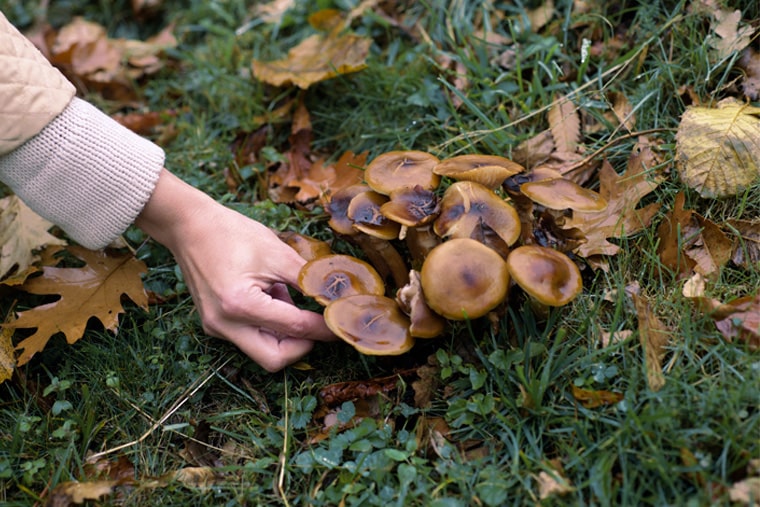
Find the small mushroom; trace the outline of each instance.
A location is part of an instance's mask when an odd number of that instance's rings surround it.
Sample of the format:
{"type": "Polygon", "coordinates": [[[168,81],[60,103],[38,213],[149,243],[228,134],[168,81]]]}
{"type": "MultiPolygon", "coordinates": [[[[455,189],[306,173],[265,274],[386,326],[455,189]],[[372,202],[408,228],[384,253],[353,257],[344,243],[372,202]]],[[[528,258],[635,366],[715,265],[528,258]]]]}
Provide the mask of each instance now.
{"type": "Polygon", "coordinates": [[[348,208],[353,198],[359,194],[371,189],[366,185],[352,185],[340,189],[330,196],[329,201],[326,205],[325,208],[330,217],[328,224],[334,231],[340,234],[350,236],[356,234],[357,230],[353,226],[353,222],[348,215],[348,208]]]}
{"type": "Polygon", "coordinates": [[[582,290],[582,280],[579,268],[567,255],[551,248],[535,245],[523,245],[511,251],[507,258],[507,266],[512,279],[529,295],[542,305],[551,306],[562,306],[573,300],[582,290]]]}
{"type": "Polygon", "coordinates": [[[431,310],[424,298],[421,283],[420,273],[413,269],[409,274],[409,283],[397,291],[396,296],[396,300],[399,306],[404,313],[409,316],[410,322],[409,330],[411,335],[416,338],[434,338],[442,334],[445,328],[445,321],[442,317],[431,310]]]}
{"type": "Polygon", "coordinates": [[[357,294],[366,294],[383,295],[385,291],[383,282],[376,270],[370,264],[349,255],[331,254],[307,262],[301,269],[298,276],[298,283],[303,293],[314,298],[318,302],[323,305],[328,305],[331,301],[357,294]]]}
{"type": "Polygon", "coordinates": [[[327,326],[338,336],[364,354],[371,355],[400,355],[411,349],[414,344],[414,340],[409,331],[410,322],[408,318],[401,310],[395,300],[383,296],[369,295],[356,295],[335,300],[325,308],[324,315],[327,326]]]}
{"type": "Polygon", "coordinates": [[[569,209],[584,212],[591,212],[604,210],[607,206],[607,202],[599,193],[583,187],[572,181],[565,178],[552,178],[523,183],[520,187],[520,192],[535,202],[553,210],[562,210],[569,209]]]}
{"type": "Polygon", "coordinates": [[[389,201],[382,205],[380,209],[381,213],[395,222],[401,223],[402,227],[399,235],[399,239],[405,240],[410,252],[413,265],[419,267],[431,249],[440,244],[440,238],[433,232],[432,223],[439,214],[439,199],[433,191],[425,189],[418,185],[412,188],[402,188],[391,193],[389,201]]]}
{"type": "Polygon", "coordinates": [[[433,168],[440,161],[435,155],[420,151],[391,151],[380,155],[371,161],[366,168],[364,176],[366,182],[375,191],[388,196],[394,191],[406,187],[410,188],[418,185],[429,190],[435,190],[440,182],[440,176],[433,173],[433,168]]]}
{"type": "Polygon", "coordinates": [[[303,258],[308,261],[312,260],[319,257],[332,254],[331,247],[327,242],[305,235],[292,231],[283,231],[278,233],[278,237],[292,248],[303,258]]]}
{"type": "Polygon", "coordinates": [[[437,313],[448,319],[455,320],[473,319],[485,315],[506,299],[509,278],[506,263],[497,252],[475,240],[467,238],[447,240],[432,250],[423,264],[421,271],[421,285],[425,299],[430,307],[437,313]]]}
{"type": "Polygon", "coordinates": [[[440,237],[463,238],[477,238],[479,234],[478,230],[483,224],[487,226],[509,246],[515,243],[520,235],[521,228],[520,219],[515,209],[508,203],[491,190],[478,183],[469,181],[455,182],[447,188],[441,201],[441,212],[434,224],[434,230],[440,237]]]}
{"type": "Polygon", "coordinates": [[[452,157],[442,161],[434,167],[433,172],[439,175],[448,177],[457,181],[474,181],[483,185],[492,190],[500,187],[506,179],[525,170],[523,166],[504,157],[492,155],[471,154],[452,157]]]}
{"type": "Polygon", "coordinates": [[[381,211],[381,206],[389,201],[389,197],[370,190],[356,194],[348,205],[347,214],[353,223],[353,227],[363,232],[375,237],[387,240],[391,240],[398,237],[400,228],[400,224],[385,216],[381,211]]]}

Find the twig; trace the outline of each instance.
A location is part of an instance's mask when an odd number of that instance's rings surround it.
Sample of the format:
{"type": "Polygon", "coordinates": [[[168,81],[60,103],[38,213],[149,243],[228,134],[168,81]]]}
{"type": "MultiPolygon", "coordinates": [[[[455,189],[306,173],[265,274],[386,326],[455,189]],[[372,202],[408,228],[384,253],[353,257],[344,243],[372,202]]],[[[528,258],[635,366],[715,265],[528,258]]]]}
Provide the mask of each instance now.
{"type": "Polygon", "coordinates": [[[289,403],[288,393],[287,372],[283,371],[284,385],[284,430],[283,447],[279,457],[279,469],[277,487],[278,492],[282,499],[282,500],[286,507],[291,507],[286,496],[283,484],[284,484],[285,468],[287,456],[289,427],[289,412],[288,401],[289,403]]]}
{"type": "Polygon", "coordinates": [[[207,371],[208,373],[204,378],[196,380],[169,409],[162,417],[158,420],[142,435],[139,438],[132,441],[92,455],[88,458],[94,460],[117,451],[133,446],[142,442],[147,438],[199,391],[207,382],[213,378],[217,370],[226,365],[232,358],[230,355],[220,366],[211,368],[207,371]]]}

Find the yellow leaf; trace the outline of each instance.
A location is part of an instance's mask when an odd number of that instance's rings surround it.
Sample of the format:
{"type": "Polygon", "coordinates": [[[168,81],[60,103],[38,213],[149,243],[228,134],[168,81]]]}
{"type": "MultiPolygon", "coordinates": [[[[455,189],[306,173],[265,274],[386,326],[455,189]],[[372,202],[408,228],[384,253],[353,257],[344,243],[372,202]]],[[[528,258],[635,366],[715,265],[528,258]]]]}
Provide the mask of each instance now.
{"type": "Polygon", "coordinates": [[[342,34],[334,31],[327,35],[316,34],[309,37],[288,52],[288,56],[284,59],[268,62],[254,60],[252,64],[253,76],[260,80],[276,86],[294,85],[302,89],[306,89],[313,84],[339,75],[359,71],[366,67],[365,60],[371,44],[371,39],[352,34],[342,34]]]}
{"type": "Polygon", "coordinates": [[[36,214],[15,195],[11,195],[0,200],[0,279],[9,274],[10,270],[16,266],[15,271],[19,273],[24,271],[37,259],[33,252],[47,245],[66,245],[65,241],[55,237],[47,232],[54,224],[36,214]]]}
{"type": "Polygon", "coordinates": [[[5,328],[0,328],[0,384],[11,378],[15,365],[15,352],[12,341],[12,337],[14,333],[13,329],[5,328]]]}
{"type": "Polygon", "coordinates": [[[676,160],[682,181],[705,197],[723,197],[735,195],[756,181],[760,175],[760,108],[742,104],[734,100],[726,100],[719,103],[717,108],[691,107],[687,109],[681,119],[676,138],[676,160]]]}
{"type": "Polygon", "coordinates": [[[113,492],[113,488],[117,485],[117,481],[109,480],[99,480],[86,482],[68,481],[60,483],[51,491],[47,505],[65,506],[69,506],[73,504],[81,504],[87,500],[96,500],[105,495],[109,495],[113,492]]]}

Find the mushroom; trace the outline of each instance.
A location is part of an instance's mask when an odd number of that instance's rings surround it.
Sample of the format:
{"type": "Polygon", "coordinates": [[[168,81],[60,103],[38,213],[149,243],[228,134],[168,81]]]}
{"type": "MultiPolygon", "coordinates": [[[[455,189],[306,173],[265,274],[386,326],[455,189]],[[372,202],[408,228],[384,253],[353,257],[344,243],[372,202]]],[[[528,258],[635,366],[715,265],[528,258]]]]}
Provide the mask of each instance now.
{"type": "Polygon", "coordinates": [[[396,296],[396,301],[403,312],[409,316],[410,322],[409,330],[411,335],[416,338],[434,338],[442,334],[445,328],[445,320],[431,310],[424,298],[421,283],[420,273],[415,270],[411,270],[409,274],[409,283],[397,291],[396,296]]]}
{"type": "Polygon", "coordinates": [[[455,320],[473,319],[483,316],[506,299],[509,275],[505,261],[497,252],[475,240],[467,238],[446,240],[430,252],[421,269],[421,285],[426,302],[437,313],[448,319],[455,320]]]}
{"type": "Polygon", "coordinates": [[[433,172],[439,175],[448,177],[458,181],[474,181],[483,185],[492,190],[500,187],[504,180],[525,170],[523,166],[504,157],[492,155],[471,154],[452,157],[442,161],[434,167],[433,172]]]}
{"type": "Polygon", "coordinates": [[[381,211],[381,206],[388,202],[389,198],[385,195],[380,194],[371,190],[368,190],[357,194],[351,199],[347,209],[347,214],[353,223],[353,227],[365,233],[375,237],[387,240],[391,240],[398,237],[400,228],[400,224],[385,216],[381,211]]]}
{"type": "Polygon", "coordinates": [[[331,254],[307,262],[301,269],[298,276],[298,284],[304,294],[312,297],[322,305],[328,305],[331,301],[357,294],[366,294],[383,295],[385,291],[383,282],[376,270],[370,264],[349,255],[331,254]]]}
{"type": "Polygon", "coordinates": [[[412,187],[419,185],[428,190],[435,190],[440,182],[440,176],[433,173],[433,168],[440,161],[435,155],[420,151],[391,151],[380,155],[371,161],[366,168],[364,176],[366,182],[375,191],[389,196],[393,191],[406,187],[412,187]]]}
{"type": "Polygon", "coordinates": [[[604,210],[607,206],[607,202],[599,193],[583,187],[568,179],[560,177],[527,182],[520,185],[520,191],[533,201],[553,210],[562,210],[569,209],[584,212],[591,212],[604,210]]]}
{"type": "Polygon", "coordinates": [[[410,252],[414,267],[420,266],[430,250],[440,243],[440,238],[432,231],[432,223],[439,214],[439,200],[433,191],[425,189],[419,185],[414,186],[416,187],[399,189],[391,193],[389,201],[380,207],[381,213],[392,220],[401,224],[402,228],[399,235],[399,239],[405,240],[410,252]]]}
{"type": "Polygon", "coordinates": [[[546,306],[562,306],[573,300],[582,291],[582,280],[579,268],[567,255],[551,248],[535,245],[523,245],[511,251],[506,259],[507,267],[512,278],[528,295],[539,303],[546,306]]]}
{"type": "Polygon", "coordinates": [[[327,242],[292,231],[283,231],[278,233],[278,237],[292,248],[303,258],[308,261],[323,256],[332,254],[331,247],[327,242]]]}
{"type": "Polygon", "coordinates": [[[441,201],[441,212],[434,224],[434,230],[440,237],[463,238],[476,238],[481,234],[478,230],[485,224],[509,246],[515,243],[520,235],[521,228],[520,219],[515,209],[490,189],[478,183],[469,181],[454,182],[445,192],[441,201]]]}
{"type": "MultiPolygon", "coordinates": [[[[381,275],[383,279],[392,278],[397,286],[404,286],[407,282],[407,268],[403,259],[393,245],[386,240],[367,233],[354,226],[354,222],[349,215],[349,208],[354,198],[361,195],[360,200],[364,199],[366,192],[372,192],[368,185],[353,185],[339,190],[332,195],[325,208],[331,218],[328,223],[335,232],[347,237],[361,248],[370,262],[381,275]]],[[[358,202],[354,206],[353,212],[358,215],[369,214],[379,214],[378,209],[361,211],[358,202]]],[[[387,237],[395,237],[400,226],[396,223],[394,235],[386,234],[387,237]]],[[[369,232],[371,228],[367,226],[365,230],[369,232]]],[[[368,207],[372,208],[369,202],[368,207]]]]}
{"type": "Polygon", "coordinates": [[[364,294],[342,298],[334,301],[325,308],[324,315],[327,326],[338,336],[364,354],[371,355],[397,355],[405,353],[413,347],[414,341],[409,330],[410,322],[408,318],[401,310],[395,300],[382,296],[364,294]]]}

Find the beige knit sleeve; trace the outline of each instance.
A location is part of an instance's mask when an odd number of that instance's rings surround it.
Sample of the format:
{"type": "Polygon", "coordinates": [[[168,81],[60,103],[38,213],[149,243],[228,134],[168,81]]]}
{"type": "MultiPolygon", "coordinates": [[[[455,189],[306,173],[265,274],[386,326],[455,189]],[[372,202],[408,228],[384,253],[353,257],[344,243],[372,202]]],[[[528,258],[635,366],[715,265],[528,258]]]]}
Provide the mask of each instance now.
{"type": "Polygon", "coordinates": [[[102,248],[115,239],[133,222],[149,199],[164,165],[164,152],[160,147],[128,130],[87,102],[75,97],[65,110],[36,135],[14,150],[0,157],[0,180],[7,184],[24,202],[41,215],[59,226],[76,241],[86,247],[94,249],[102,248]]]}

